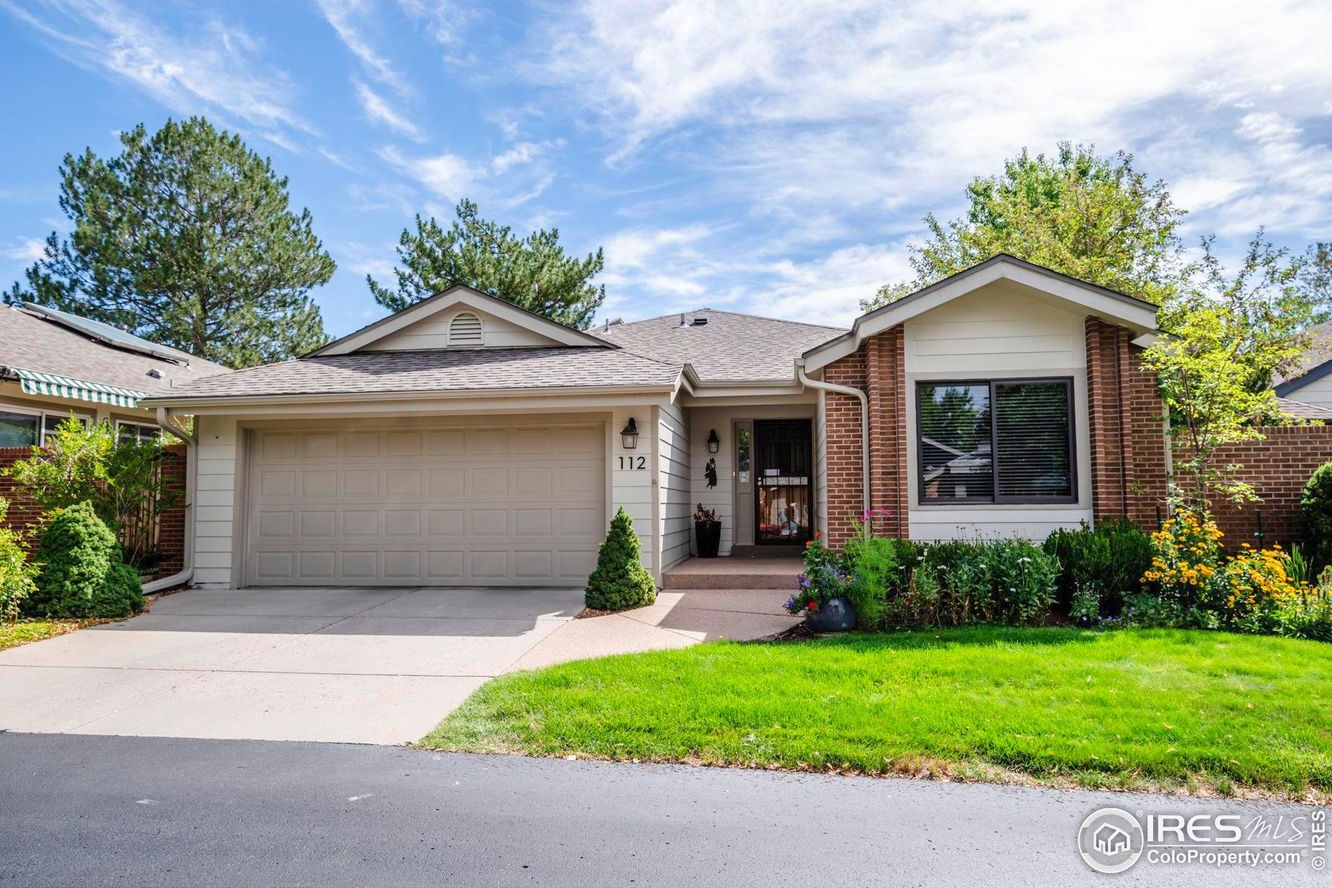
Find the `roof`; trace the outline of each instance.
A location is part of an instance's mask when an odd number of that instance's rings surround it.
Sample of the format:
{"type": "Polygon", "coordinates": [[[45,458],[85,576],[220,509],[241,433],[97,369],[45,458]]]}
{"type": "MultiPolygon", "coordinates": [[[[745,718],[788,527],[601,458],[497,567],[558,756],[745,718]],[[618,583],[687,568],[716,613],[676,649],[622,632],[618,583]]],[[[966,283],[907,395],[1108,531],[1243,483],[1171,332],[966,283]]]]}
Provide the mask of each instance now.
{"type": "Polygon", "coordinates": [[[6,376],[15,377],[19,369],[126,390],[134,393],[155,394],[169,391],[172,387],[231,372],[224,366],[131,336],[110,326],[46,308],[9,306],[0,309],[0,364],[6,376]]]}
{"type": "Polygon", "coordinates": [[[690,364],[702,382],[793,381],[795,377],[794,362],[803,352],[844,332],[845,328],[776,319],[705,308],[691,312],[677,313],[635,322],[617,323],[591,332],[630,352],[677,365],[690,364]],[[693,324],[698,319],[706,319],[706,325],[693,324]]]}
{"type": "Polygon", "coordinates": [[[462,284],[456,284],[310,352],[306,357],[350,354],[416,323],[438,312],[456,305],[464,305],[491,313],[544,336],[556,345],[606,348],[607,343],[587,333],[528,310],[508,301],[462,284]]]}
{"type": "Polygon", "coordinates": [[[1278,406],[1282,413],[1295,419],[1310,420],[1319,420],[1332,422],[1332,409],[1319,406],[1283,397],[1277,397],[1278,406]]]}
{"type": "Polygon", "coordinates": [[[809,370],[818,369],[855,352],[866,339],[963,295],[1000,280],[1007,280],[1082,306],[1107,320],[1125,327],[1140,336],[1154,334],[1157,305],[1108,288],[1096,285],[1004,253],[999,254],[857,318],[850,331],[804,352],[803,357],[809,370]]]}
{"type": "Polygon", "coordinates": [[[452,350],[365,352],[353,354],[309,357],[242,370],[179,387],[158,402],[191,402],[215,399],[296,396],[413,393],[483,393],[522,389],[555,393],[562,389],[635,386],[669,388],[678,380],[682,368],[615,349],[575,347],[550,348],[507,348],[452,350]]]}

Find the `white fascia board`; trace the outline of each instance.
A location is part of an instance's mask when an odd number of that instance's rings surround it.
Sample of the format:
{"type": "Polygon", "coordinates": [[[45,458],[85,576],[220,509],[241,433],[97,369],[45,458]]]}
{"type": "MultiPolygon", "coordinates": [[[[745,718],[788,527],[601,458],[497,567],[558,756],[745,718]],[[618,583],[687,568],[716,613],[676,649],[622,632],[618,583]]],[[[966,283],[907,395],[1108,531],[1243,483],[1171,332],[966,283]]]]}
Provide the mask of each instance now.
{"type": "Polygon", "coordinates": [[[276,412],[314,409],[318,411],[372,409],[372,405],[387,403],[402,404],[425,404],[425,409],[463,402],[478,412],[504,408],[514,401],[536,404],[550,404],[566,398],[591,398],[614,403],[633,400],[646,396],[670,395],[676,388],[672,385],[642,386],[554,387],[544,390],[524,389],[404,392],[344,393],[299,395],[239,396],[189,399],[163,396],[144,403],[148,407],[166,406],[177,412],[198,415],[230,414],[255,411],[276,412]]]}
{"type": "Polygon", "coordinates": [[[384,318],[310,353],[308,357],[350,354],[439,312],[461,305],[493,315],[551,340],[555,345],[617,348],[613,343],[563,325],[517,307],[506,301],[462,285],[456,285],[385,318],[384,318]]]}
{"type": "Polygon", "coordinates": [[[1127,328],[1140,336],[1155,332],[1155,307],[1032,265],[1001,256],[986,262],[857,319],[850,332],[807,352],[804,357],[807,371],[818,370],[857,351],[865,340],[980,288],[1002,280],[1010,281],[1081,307],[1090,314],[1127,328]]]}

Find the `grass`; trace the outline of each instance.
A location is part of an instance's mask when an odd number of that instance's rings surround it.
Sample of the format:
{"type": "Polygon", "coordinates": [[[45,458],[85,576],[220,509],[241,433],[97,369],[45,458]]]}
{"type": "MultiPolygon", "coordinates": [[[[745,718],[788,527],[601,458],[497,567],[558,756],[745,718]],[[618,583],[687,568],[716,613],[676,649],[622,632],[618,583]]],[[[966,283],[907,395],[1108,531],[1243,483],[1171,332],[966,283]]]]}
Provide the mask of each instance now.
{"type": "Polygon", "coordinates": [[[92,625],[109,621],[101,619],[26,619],[11,623],[0,621],[0,651],[9,648],[62,635],[92,625]]]}
{"type": "Polygon", "coordinates": [[[1332,787],[1332,644],[1179,630],[1094,631],[987,627],[927,632],[856,635],[803,643],[716,643],[680,650],[602,658],[500,677],[484,686],[420,743],[428,748],[793,769],[1031,782],[1084,787],[1325,798],[1332,787]]]}

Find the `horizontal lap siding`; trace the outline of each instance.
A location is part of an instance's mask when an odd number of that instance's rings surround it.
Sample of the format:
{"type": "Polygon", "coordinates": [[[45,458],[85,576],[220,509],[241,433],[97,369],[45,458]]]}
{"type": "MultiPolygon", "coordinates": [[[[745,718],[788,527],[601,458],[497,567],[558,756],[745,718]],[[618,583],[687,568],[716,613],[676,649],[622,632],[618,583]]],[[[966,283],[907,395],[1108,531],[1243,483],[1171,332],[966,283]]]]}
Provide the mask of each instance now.
{"type": "Polygon", "coordinates": [[[684,413],[676,404],[666,404],[659,409],[658,436],[659,489],[661,498],[661,569],[665,570],[688,557],[690,552],[691,523],[689,429],[684,413]]]}

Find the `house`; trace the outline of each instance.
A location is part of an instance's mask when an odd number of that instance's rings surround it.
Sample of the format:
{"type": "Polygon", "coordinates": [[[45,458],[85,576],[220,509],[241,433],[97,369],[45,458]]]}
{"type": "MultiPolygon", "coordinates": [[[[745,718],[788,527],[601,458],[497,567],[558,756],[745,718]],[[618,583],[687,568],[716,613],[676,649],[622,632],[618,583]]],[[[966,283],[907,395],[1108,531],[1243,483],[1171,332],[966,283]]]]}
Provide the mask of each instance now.
{"type": "Polygon", "coordinates": [[[229,371],[226,367],[128,334],[115,327],[50,308],[29,303],[0,307],[0,448],[27,448],[48,438],[60,422],[72,416],[85,421],[105,420],[114,424],[122,436],[140,439],[159,434],[155,409],[141,405],[146,396],[169,392],[172,387],[229,371]]]}
{"type": "Polygon", "coordinates": [[[194,416],[192,476],[194,580],[202,585],[581,585],[586,580],[611,513],[623,505],[636,523],[647,567],[656,577],[690,555],[694,504],[715,509],[723,524],[722,555],[804,543],[820,530],[836,545],[856,530],[852,519],[867,508],[892,510],[881,531],[930,539],[982,533],[1032,535],[1114,514],[1151,515],[1155,505],[1137,474],[1165,477],[1166,444],[1153,382],[1133,368],[1154,331],[1154,306],[1010,257],[1001,255],[839,328],[705,309],[580,332],[458,285],[295,360],[187,382],[145,400],[170,422],[194,416]]]}

